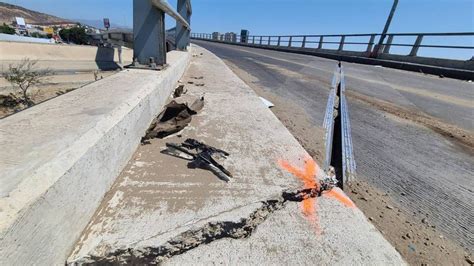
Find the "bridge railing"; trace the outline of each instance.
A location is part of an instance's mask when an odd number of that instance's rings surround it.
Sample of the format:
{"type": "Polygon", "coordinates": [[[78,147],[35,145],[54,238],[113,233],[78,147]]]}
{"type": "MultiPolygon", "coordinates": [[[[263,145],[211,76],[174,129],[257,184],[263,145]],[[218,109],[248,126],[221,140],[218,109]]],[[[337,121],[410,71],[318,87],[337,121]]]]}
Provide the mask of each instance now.
{"type": "Polygon", "coordinates": [[[176,42],[177,50],[186,50],[189,44],[191,27],[190,22],[192,11],[191,0],[178,0],[177,7],[175,11],[169,4],[167,0],[153,0],[149,1],[139,0],[134,0],[133,5],[134,19],[133,17],[134,60],[133,67],[137,68],[158,69],[162,68],[166,63],[166,54],[167,50],[166,43],[165,14],[167,14],[176,20],[176,42]]]}
{"type": "MultiPolygon", "coordinates": [[[[383,37],[384,40],[381,46],[377,47],[378,40],[383,36],[375,33],[363,34],[347,34],[325,35],[254,35],[244,36],[229,34],[216,34],[196,33],[192,35],[192,38],[201,39],[210,39],[216,41],[256,45],[282,47],[323,50],[328,51],[356,53],[365,56],[378,57],[385,54],[391,54],[392,47],[400,47],[409,48],[408,56],[414,57],[418,56],[420,48],[426,48],[449,49],[452,54],[460,51],[469,52],[473,51],[474,46],[464,45],[447,45],[432,43],[429,44],[425,43],[426,37],[436,37],[440,38],[447,37],[468,38],[471,45],[474,41],[474,32],[458,32],[454,33],[390,33],[383,37]],[[400,39],[414,39],[412,43],[396,41],[400,39]]],[[[466,53],[472,57],[472,53],[466,53]]]]}

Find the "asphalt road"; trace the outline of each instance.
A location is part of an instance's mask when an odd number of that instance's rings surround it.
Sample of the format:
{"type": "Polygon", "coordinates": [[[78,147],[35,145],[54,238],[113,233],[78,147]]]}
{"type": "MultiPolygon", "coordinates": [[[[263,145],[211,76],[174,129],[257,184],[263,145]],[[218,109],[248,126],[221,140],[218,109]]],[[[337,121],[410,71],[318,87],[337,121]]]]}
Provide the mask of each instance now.
{"type": "MultiPolygon", "coordinates": [[[[417,217],[425,217],[447,236],[470,250],[474,250],[474,154],[471,142],[474,128],[474,84],[468,82],[373,66],[343,63],[345,70],[353,138],[358,176],[361,179],[388,193],[390,197],[407,211],[417,217]]],[[[318,57],[200,41],[193,41],[246,73],[252,79],[244,80],[249,83],[255,83],[266,90],[304,108],[312,123],[318,127],[322,126],[331,77],[338,62],[318,57]]]]}

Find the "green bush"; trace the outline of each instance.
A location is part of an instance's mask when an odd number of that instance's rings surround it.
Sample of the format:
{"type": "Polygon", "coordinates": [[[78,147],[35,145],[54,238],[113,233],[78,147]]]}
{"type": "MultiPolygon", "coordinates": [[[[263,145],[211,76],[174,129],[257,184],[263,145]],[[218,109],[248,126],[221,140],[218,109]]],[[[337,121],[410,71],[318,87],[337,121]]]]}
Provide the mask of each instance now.
{"type": "Polygon", "coordinates": [[[81,45],[84,44],[88,44],[88,37],[86,33],[85,28],[79,26],[68,29],[64,29],[60,30],[59,34],[61,38],[65,41],[69,43],[73,43],[81,45]]]}
{"type": "Polygon", "coordinates": [[[4,25],[0,25],[0,33],[8,34],[12,35],[15,34],[15,30],[16,29],[12,28],[4,23],[2,24],[4,25]]]}

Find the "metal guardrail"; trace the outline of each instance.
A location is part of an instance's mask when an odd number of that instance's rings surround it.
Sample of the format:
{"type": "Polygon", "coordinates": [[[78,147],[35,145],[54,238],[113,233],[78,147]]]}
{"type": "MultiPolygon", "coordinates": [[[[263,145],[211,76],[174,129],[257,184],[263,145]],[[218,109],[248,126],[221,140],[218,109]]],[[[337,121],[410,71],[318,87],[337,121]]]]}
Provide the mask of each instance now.
{"type": "Polygon", "coordinates": [[[323,49],[355,52],[344,48],[348,45],[365,46],[364,53],[373,57],[383,54],[389,54],[391,47],[412,47],[408,56],[417,56],[418,52],[420,48],[438,48],[451,49],[474,50],[474,46],[460,45],[449,45],[427,44],[422,43],[426,37],[463,37],[468,36],[474,38],[474,32],[457,32],[453,33],[388,33],[381,47],[376,48],[377,40],[381,38],[381,34],[372,33],[366,34],[346,34],[324,35],[251,35],[247,36],[233,35],[226,37],[226,35],[221,35],[201,33],[194,33],[191,38],[202,39],[211,39],[216,41],[231,42],[235,42],[267,46],[288,47],[302,48],[323,49]],[[416,37],[414,43],[398,43],[393,41],[398,37],[416,37]],[[350,41],[349,38],[366,38],[367,41],[350,41]],[[329,45],[337,45],[337,49],[326,47],[329,45]],[[372,54],[377,50],[379,54],[372,54]]]}
{"type": "Polygon", "coordinates": [[[356,176],[356,166],[353,149],[349,111],[345,94],[346,90],[345,85],[345,79],[343,67],[339,64],[334,73],[329,94],[323,126],[325,130],[325,148],[324,167],[323,169],[327,176],[331,176],[335,173],[340,183],[341,188],[345,184],[353,181],[356,176]],[[336,134],[335,130],[340,128],[340,134],[336,134]]]}
{"type": "Polygon", "coordinates": [[[133,0],[134,21],[133,25],[134,53],[134,63],[129,67],[151,69],[162,69],[166,64],[166,54],[167,50],[166,43],[165,18],[165,14],[167,14],[176,20],[176,46],[177,50],[186,50],[190,42],[190,33],[191,29],[190,22],[192,11],[191,4],[191,0],[178,0],[176,12],[170,5],[167,0],[133,0]]]}

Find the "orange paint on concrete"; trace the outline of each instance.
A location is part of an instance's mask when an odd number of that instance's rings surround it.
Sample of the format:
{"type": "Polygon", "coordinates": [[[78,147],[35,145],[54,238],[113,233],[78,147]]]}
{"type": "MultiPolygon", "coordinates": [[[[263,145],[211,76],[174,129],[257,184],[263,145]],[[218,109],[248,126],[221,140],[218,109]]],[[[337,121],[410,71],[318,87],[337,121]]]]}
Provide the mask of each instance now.
{"type": "MultiPolygon", "coordinates": [[[[316,180],[316,174],[318,169],[319,169],[315,161],[311,157],[307,156],[304,162],[305,162],[304,169],[299,169],[288,162],[287,161],[279,160],[279,163],[281,167],[290,173],[294,175],[304,182],[304,188],[310,188],[319,187],[319,183],[316,180]]],[[[307,218],[315,229],[316,233],[320,234],[321,230],[319,224],[319,220],[316,211],[317,206],[317,202],[315,198],[310,198],[305,200],[301,204],[301,208],[303,213],[307,218]]]]}
{"type": "Polygon", "coordinates": [[[337,200],[343,204],[345,206],[349,208],[354,208],[356,207],[352,200],[349,198],[342,192],[339,190],[333,189],[329,191],[323,193],[323,196],[330,197],[328,198],[333,198],[337,200]]]}
{"type": "MultiPolygon", "coordinates": [[[[319,167],[316,163],[310,156],[306,156],[304,162],[304,169],[300,169],[294,166],[290,163],[288,161],[280,160],[278,162],[281,167],[290,173],[297,177],[304,182],[304,188],[307,189],[315,188],[319,188],[320,184],[317,181],[316,175],[319,169],[319,167]]],[[[321,234],[321,229],[319,225],[319,221],[317,213],[317,198],[310,198],[302,201],[301,206],[302,212],[305,216],[310,222],[314,228],[317,234],[321,234]]],[[[352,208],[356,207],[354,203],[341,191],[338,189],[333,189],[329,191],[323,192],[323,196],[334,199],[342,203],[345,207],[352,208]]]]}

